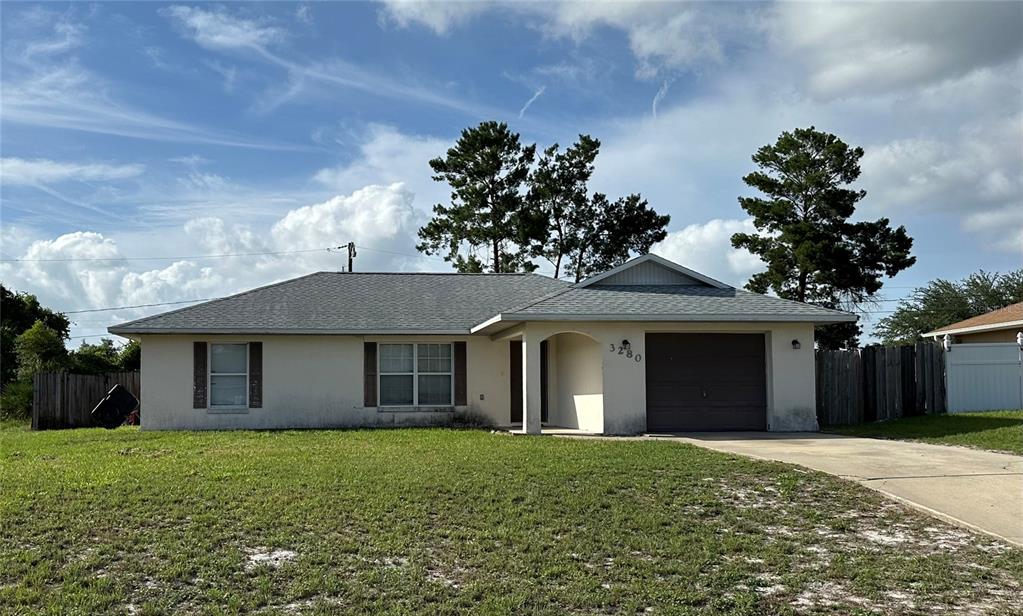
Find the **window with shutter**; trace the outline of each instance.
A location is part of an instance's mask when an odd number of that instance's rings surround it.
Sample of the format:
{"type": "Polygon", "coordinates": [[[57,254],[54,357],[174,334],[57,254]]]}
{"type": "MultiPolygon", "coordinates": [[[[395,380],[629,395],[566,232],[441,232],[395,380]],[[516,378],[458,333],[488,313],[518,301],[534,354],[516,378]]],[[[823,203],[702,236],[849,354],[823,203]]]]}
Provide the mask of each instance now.
{"type": "Polygon", "coordinates": [[[198,341],[193,343],[193,408],[202,409],[207,408],[207,343],[198,341]]]}

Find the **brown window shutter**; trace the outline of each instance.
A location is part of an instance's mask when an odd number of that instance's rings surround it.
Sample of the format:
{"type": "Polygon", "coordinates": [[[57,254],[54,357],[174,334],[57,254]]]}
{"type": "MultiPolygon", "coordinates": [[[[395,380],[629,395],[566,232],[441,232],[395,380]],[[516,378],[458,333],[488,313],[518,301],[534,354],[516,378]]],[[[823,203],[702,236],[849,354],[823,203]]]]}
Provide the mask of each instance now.
{"type": "Polygon", "coordinates": [[[249,358],[249,375],[248,379],[249,399],[249,408],[262,408],[262,342],[251,342],[248,344],[249,358]]]}
{"type": "Polygon", "coordinates": [[[208,357],[207,352],[207,342],[193,342],[193,408],[207,408],[207,361],[208,357]]]}
{"type": "Polygon", "coordinates": [[[377,407],[377,344],[374,342],[364,342],[364,407],[377,407]]]}
{"type": "Polygon", "coordinates": [[[510,340],[509,345],[510,354],[509,365],[510,401],[510,422],[515,423],[523,421],[523,386],[522,379],[523,375],[522,358],[522,340],[510,340]]]}
{"type": "Polygon", "coordinates": [[[467,406],[467,400],[466,354],[466,341],[454,342],[453,350],[454,354],[454,406],[467,406]]]}

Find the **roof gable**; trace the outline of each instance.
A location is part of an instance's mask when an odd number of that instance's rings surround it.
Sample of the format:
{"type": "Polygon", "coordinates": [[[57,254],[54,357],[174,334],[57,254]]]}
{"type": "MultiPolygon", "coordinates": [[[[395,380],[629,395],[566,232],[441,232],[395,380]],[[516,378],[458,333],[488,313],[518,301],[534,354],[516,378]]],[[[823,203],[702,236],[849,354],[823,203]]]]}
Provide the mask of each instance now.
{"type": "Polygon", "coordinates": [[[733,288],[728,285],[651,253],[632,259],[617,267],[586,279],[574,286],[578,288],[606,286],[649,286],[653,285],[690,286],[698,286],[725,289],[733,288]]]}

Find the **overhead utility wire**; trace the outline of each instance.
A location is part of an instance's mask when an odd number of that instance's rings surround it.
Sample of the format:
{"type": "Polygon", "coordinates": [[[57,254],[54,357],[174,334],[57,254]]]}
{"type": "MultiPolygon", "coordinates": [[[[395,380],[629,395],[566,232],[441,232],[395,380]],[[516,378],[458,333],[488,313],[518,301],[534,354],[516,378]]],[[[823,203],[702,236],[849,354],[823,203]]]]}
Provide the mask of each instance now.
{"type": "Polygon", "coordinates": [[[329,252],[345,248],[345,246],[333,246],[331,247],[295,250],[215,254],[201,255],[146,257],[103,257],[81,258],[52,258],[30,259],[0,259],[0,262],[86,262],[109,261],[134,261],[167,260],[199,259],[256,256],[279,255],[318,252],[324,251],[329,252]]]}

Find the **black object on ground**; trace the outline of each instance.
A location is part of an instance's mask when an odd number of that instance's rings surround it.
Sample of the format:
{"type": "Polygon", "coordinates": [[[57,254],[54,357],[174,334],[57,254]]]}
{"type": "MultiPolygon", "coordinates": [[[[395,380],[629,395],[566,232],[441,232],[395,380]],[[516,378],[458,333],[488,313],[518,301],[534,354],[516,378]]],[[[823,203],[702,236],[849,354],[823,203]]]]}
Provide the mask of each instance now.
{"type": "Polygon", "coordinates": [[[139,401],[130,391],[119,384],[115,384],[108,393],[96,406],[91,413],[96,423],[108,429],[113,429],[123,424],[127,416],[139,405],[139,401]]]}

